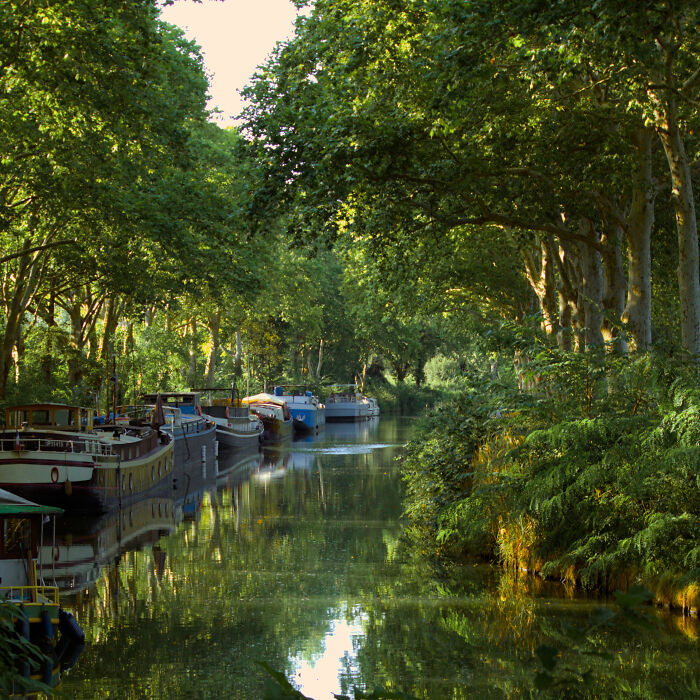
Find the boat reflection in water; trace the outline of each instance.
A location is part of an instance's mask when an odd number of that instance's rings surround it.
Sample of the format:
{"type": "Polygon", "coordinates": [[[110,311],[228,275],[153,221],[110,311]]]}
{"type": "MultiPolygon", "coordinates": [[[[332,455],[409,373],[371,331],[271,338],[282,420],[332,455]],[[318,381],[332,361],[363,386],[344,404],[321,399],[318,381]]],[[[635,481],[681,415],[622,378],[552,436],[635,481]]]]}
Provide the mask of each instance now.
{"type": "Polygon", "coordinates": [[[369,437],[377,432],[380,420],[379,416],[375,416],[361,422],[336,422],[326,425],[326,440],[330,443],[346,440],[361,444],[366,441],[369,437]]]}
{"type": "Polygon", "coordinates": [[[62,594],[73,595],[88,589],[98,581],[104,568],[114,562],[124,551],[137,550],[157,542],[163,537],[173,532],[182,518],[182,510],[172,498],[147,498],[122,508],[118,508],[97,518],[71,517],[57,521],[55,547],[43,547],[41,571],[43,578],[59,588],[62,594]]]}
{"type": "Polygon", "coordinates": [[[256,445],[255,449],[242,451],[238,450],[225,451],[221,450],[219,454],[219,458],[217,466],[216,484],[218,488],[229,487],[236,485],[245,481],[249,478],[250,474],[260,468],[263,462],[263,453],[256,445]]]}
{"type": "Polygon", "coordinates": [[[105,572],[124,552],[140,550],[159,541],[174,532],[181,521],[197,519],[206,493],[213,493],[218,486],[231,485],[244,481],[262,465],[263,455],[259,450],[227,454],[222,449],[220,461],[212,466],[207,460],[199,464],[190,463],[180,473],[171,495],[147,498],[114,509],[98,517],[72,516],[57,519],[55,546],[45,545],[41,550],[39,573],[49,583],[58,587],[62,594],[76,595],[93,587],[105,572]]]}
{"type": "Polygon", "coordinates": [[[262,455],[262,459],[259,467],[255,471],[251,473],[251,478],[256,481],[265,481],[281,478],[290,471],[301,471],[310,472],[313,468],[318,455],[314,452],[301,450],[295,451],[287,451],[265,450],[262,455]]]}

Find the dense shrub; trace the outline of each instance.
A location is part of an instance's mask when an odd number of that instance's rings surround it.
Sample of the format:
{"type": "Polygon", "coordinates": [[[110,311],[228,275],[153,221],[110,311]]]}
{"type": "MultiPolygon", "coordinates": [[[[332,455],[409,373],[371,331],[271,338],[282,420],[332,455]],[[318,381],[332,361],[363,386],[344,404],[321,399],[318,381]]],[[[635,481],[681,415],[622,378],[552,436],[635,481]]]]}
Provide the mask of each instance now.
{"type": "Polygon", "coordinates": [[[639,580],[674,582],[689,593],[680,604],[697,607],[697,585],[700,580],[700,394],[695,378],[646,358],[595,364],[590,358],[555,356],[549,365],[540,357],[536,369],[539,380],[530,390],[492,386],[482,395],[465,396],[432,412],[402,463],[408,498],[406,509],[414,530],[433,540],[438,551],[453,556],[465,554],[491,557],[508,567],[534,569],[548,576],[574,580],[585,586],[613,588],[639,580]]]}

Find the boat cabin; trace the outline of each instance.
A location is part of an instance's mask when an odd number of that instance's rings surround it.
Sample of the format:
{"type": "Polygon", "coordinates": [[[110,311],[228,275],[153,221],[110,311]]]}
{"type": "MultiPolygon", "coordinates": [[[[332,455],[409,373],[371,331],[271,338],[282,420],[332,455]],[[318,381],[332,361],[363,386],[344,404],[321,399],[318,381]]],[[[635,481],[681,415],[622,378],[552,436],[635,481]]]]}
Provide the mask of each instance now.
{"type": "Polygon", "coordinates": [[[48,587],[38,585],[36,573],[36,560],[42,540],[46,537],[46,543],[50,545],[51,528],[46,534],[42,532],[44,518],[48,515],[54,516],[63,512],[60,508],[38,505],[4,490],[0,489],[0,596],[7,600],[31,601],[36,602],[38,596],[48,593],[48,587]]]}
{"type": "Polygon", "coordinates": [[[273,394],[275,397],[280,398],[286,402],[290,402],[296,404],[301,404],[318,405],[318,399],[313,395],[312,391],[306,389],[305,385],[291,385],[281,386],[279,385],[274,387],[273,394]],[[284,391],[288,388],[292,390],[289,392],[284,391]],[[294,389],[301,389],[298,391],[294,391],[294,389]]]}
{"type": "Polygon", "coordinates": [[[291,421],[291,414],[288,405],[281,397],[268,394],[269,393],[260,393],[255,395],[246,397],[241,400],[243,404],[249,406],[252,413],[262,417],[266,417],[275,418],[282,421],[291,421]]]}
{"type": "MultiPolygon", "coordinates": [[[[201,392],[168,392],[159,394],[164,408],[177,408],[182,415],[193,415],[197,414],[201,415],[201,392]]],[[[144,394],[142,398],[144,403],[154,405],[156,404],[158,393],[144,394]]]]}
{"type": "Polygon", "coordinates": [[[75,432],[92,431],[94,410],[86,408],[61,404],[45,403],[43,404],[32,404],[9,407],[5,409],[5,428],[19,430],[23,429],[44,430],[55,430],[75,432]]]}

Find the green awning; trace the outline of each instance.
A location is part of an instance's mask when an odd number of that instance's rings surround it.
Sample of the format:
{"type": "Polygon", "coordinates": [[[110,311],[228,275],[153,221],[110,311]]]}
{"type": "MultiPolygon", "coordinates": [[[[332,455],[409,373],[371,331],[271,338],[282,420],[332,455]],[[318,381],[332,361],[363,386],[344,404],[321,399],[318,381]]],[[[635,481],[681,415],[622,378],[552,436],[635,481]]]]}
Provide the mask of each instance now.
{"type": "Polygon", "coordinates": [[[60,514],[64,512],[61,508],[37,504],[5,490],[0,488],[0,516],[5,515],[55,514],[60,514]]]}
{"type": "Polygon", "coordinates": [[[35,504],[27,506],[16,504],[0,504],[0,516],[5,515],[19,515],[42,514],[60,514],[64,512],[61,508],[35,504]]]}

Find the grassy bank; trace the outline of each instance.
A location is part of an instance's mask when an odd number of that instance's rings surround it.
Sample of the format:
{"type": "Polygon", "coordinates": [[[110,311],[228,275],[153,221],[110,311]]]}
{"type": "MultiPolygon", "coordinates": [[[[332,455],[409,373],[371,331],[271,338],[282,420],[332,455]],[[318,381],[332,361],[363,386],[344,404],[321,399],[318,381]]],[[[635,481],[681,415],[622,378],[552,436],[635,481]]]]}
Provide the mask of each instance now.
{"type": "Polygon", "coordinates": [[[536,572],[546,577],[570,581],[587,588],[612,590],[643,582],[654,592],[659,602],[696,612],[700,607],[700,389],[696,375],[649,358],[616,362],[550,354],[532,366],[524,382],[530,389],[518,390],[514,377],[502,376],[483,390],[440,405],[427,416],[402,465],[407,488],[407,512],[413,532],[422,537],[444,557],[477,556],[500,562],[504,567],[536,572]]]}

